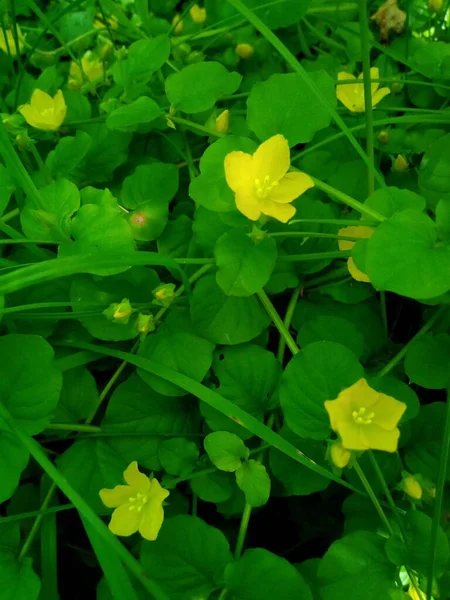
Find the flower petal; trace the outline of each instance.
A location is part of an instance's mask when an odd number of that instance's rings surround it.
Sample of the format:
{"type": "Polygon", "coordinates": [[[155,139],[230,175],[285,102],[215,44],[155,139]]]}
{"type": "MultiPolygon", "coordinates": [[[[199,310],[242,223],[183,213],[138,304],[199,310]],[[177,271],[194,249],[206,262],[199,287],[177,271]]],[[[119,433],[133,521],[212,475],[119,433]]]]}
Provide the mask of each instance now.
{"type": "Polygon", "coordinates": [[[347,261],[347,264],[348,270],[353,279],[354,279],[359,282],[361,282],[370,283],[370,279],[368,275],[363,272],[359,269],[358,268],[355,263],[353,257],[349,257],[347,261]]]}
{"type": "Polygon", "coordinates": [[[307,190],[315,186],[311,177],[305,173],[299,172],[289,172],[280,180],[278,185],[273,188],[269,195],[269,200],[279,203],[287,203],[291,202],[301,195],[307,190]]]}
{"type": "Polygon", "coordinates": [[[265,215],[270,216],[283,223],[287,223],[296,213],[296,209],[290,204],[282,204],[274,202],[269,199],[261,202],[260,207],[261,212],[265,215]]]}
{"type": "MultiPolygon", "coordinates": [[[[379,79],[379,71],[378,67],[371,67],[370,70],[370,78],[371,80],[375,79],[379,79]]],[[[371,83],[371,87],[372,103],[373,105],[373,97],[375,93],[378,90],[380,83],[378,82],[374,83],[371,83]]]]}
{"type": "MultiPolygon", "coordinates": [[[[352,112],[364,112],[364,97],[362,84],[355,83],[355,84],[338,85],[336,89],[336,95],[338,99],[346,108],[352,112]]],[[[338,75],[338,81],[347,81],[352,80],[357,81],[355,77],[348,73],[344,72],[340,72],[338,75]]]]}
{"type": "Polygon", "coordinates": [[[371,407],[375,414],[373,421],[375,424],[387,430],[392,430],[397,426],[401,418],[407,407],[405,403],[397,400],[392,397],[382,393],[380,393],[377,402],[371,407]]]}
{"type": "Polygon", "coordinates": [[[340,424],[346,424],[351,425],[355,423],[352,416],[353,408],[350,397],[341,392],[336,400],[326,401],[324,404],[330,418],[331,428],[335,431],[339,431],[340,424]]]}
{"type": "Polygon", "coordinates": [[[376,106],[386,95],[390,94],[390,90],[388,87],[384,87],[379,89],[373,94],[372,99],[372,106],[376,106]]]}
{"type": "Polygon", "coordinates": [[[135,505],[129,504],[125,504],[118,507],[113,513],[109,525],[109,529],[116,535],[127,537],[137,532],[142,518],[142,512],[137,512],[135,505]]]}
{"type": "Polygon", "coordinates": [[[54,123],[57,130],[64,120],[66,115],[67,110],[67,106],[63,95],[62,90],[58,90],[53,98],[55,110],[55,116],[54,123]]]}
{"type": "Polygon", "coordinates": [[[54,107],[54,102],[51,96],[39,89],[35,89],[31,97],[30,103],[37,111],[41,113],[46,110],[50,109],[54,107]]]}
{"type": "Polygon", "coordinates": [[[252,194],[249,194],[245,192],[238,191],[235,195],[235,200],[238,210],[248,218],[254,221],[258,220],[261,215],[261,210],[258,197],[252,194]]]}
{"type": "Polygon", "coordinates": [[[360,426],[355,423],[351,424],[347,424],[339,426],[339,434],[341,438],[343,447],[349,450],[367,450],[370,446],[366,443],[365,439],[362,434],[363,428],[369,427],[365,425],[360,426]]]}
{"type": "Polygon", "coordinates": [[[102,503],[109,508],[115,508],[123,504],[127,503],[129,499],[133,494],[133,490],[130,486],[119,485],[111,489],[101,489],[99,493],[102,503]]]}
{"type": "MultiPolygon", "coordinates": [[[[346,236],[355,237],[363,239],[369,238],[374,234],[374,229],[370,227],[361,225],[362,226],[351,226],[345,227],[339,230],[338,235],[341,236],[346,236]]],[[[339,240],[338,242],[340,251],[349,250],[354,246],[356,242],[347,240],[339,240]]]]}
{"type": "Polygon", "coordinates": [[[261,181],[268,177],[270,182],[278,181],[286,174],[290,166],[290,151],[287,139],[282,134],[277,134],[264,142],[260,145],[253,155],[255,177],[261,181]]]}
{"type": "Polygon", "coordinates": [[[153,478],[150,482],[150,489],[148,493],[149,497],[149,501],[153,501],[161,503],[170,495],[170,492],[166,489],[162,487],[157,479],[153,478]]]}
{"type": "Polygon", "coordinates": [[[139,527],[139,532],[144,539],[151,541],[156,540],[164,519],[164,511],[162,505],[157,501],[149,501],[144,507],[142,514],[142,518],[139,527]]]}
{"type": "Polygon", "coordinates": [[[25,119],[28,124],[33,127],[40,129],[40,126],[42,123],[40,119],[40,114],[36,111],[35,107],[30,105],[31,104],[27,104],[22,106],[18,109],[19,111],[25,119]]]}
{"type": "Polygon", "coordinates": [[[253,158],[251,155],[241,151],[233,151],[225,156],[224,165],[225,175],[228,186],[235,192],[239,190],[244,190],[250,193],[250,190],[255,186],[255,181],[253,163],[253,158]]]}
{"type": "Polygon", "coordinates": [[[400,432],[398,428],[388,431],[374,424],[372,424],[361,427],[361,434],[363,443],[367,444],[368,449],[381,450],[389,452],[395,452],[397,449],[400,432]]]}
{"type": "Polygon", "coordinates": [[[127,468],[124,473],[124,478],[127,484],[135,490],[138,490],[142,492],[147,492],[150,488],[150,481],[148,477],[144,474],[139,471],[137,462],[133,461],[127,468]]]}

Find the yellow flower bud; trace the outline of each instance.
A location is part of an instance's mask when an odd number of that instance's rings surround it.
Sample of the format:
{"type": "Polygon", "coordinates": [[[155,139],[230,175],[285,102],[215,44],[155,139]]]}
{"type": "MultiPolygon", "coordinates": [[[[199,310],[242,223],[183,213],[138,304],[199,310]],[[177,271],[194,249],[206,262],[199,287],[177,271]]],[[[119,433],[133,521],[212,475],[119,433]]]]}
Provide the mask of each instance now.
{"type": "Polygon", "coordinates": [[[30,103],[23,105],[18,109],[29,125],[37,129],[48,131],[56,131],[62,124],[66,115],[67,108],[62,91],[60,90],[52,97],[46,93],[39,89],[35,89],[31,97],[30,103]]]}
{"type": "Polygon", "coordinates": [[[22,33],[19,27],[17,26],[16,34],[11,30],[6,30],[0,29],[0,48],[4,53],[8,54],[12,57],[16,57],[17,55],[22,53],[24,47],[25,41],[25,37],[22,33]]]}
{"type": "Polygon", "coordinates": [[[229,125],[229,110],[225,110],[216,118],[215,123],[215,130],[220,133],[225,133],[228,131],[229,125]]]}
{"type": "Polygon", "coordinates": [[[243,59],[249,59],[254,53],[254,49],[252,45],[247,43],[240,43],[236,46],[235,50],[238,55],[243,59]]]}
{"type": "Polygon", "coordinates": [[[206,19],[207,13],[206,14],[206,10],[207,9],[199,7],[196,3],[191,7],[190,11],[190,15],[192,19],[195,23],[199,24],[203,23],[206,19]]]}
{"type": "Polygon", "coordinates": [[[351,457],[351,452],[345,448],[343,446],[341,442],[337,441],[332,444],[330,448],[330,454],[332,462],[335,466],[339,468],[343,468],[348,465],[351,457]]]}
{"type": "Polygon", "coordinates": [[[147,314],[139,313],[136,325],[138,330],[142,334],[146,334],[150,332],[155,330],[155,326],[153,322],[154,318],[152,314],[147,314]]]}
{"type": "Polygon", "coordinates": [[[177,34],[181,34],[184,28],[184,25],[180,15],[179,14],[175,14],[172,20],[172,26],[174,26],[174,32],[177,34]]]}
{"type": "Polygon", "coordinates": [[[379,143],[382,144],[387,144],[389,141],[389,132],[384,130],[380,132],[379,133],[377,137],[379,143]]]}
{"type": "Polygon", "coordinates": [[[398,172],[404,172],[408,170],[409,168],[409,164],[405,158],[402,155],[398,155],[394,162],[393,167],[393,171],[398,172]]]}
{"type": "Polygon", "coordinates": [[[443,0],[429,0],[428,3],[429,9],[434,12],[437,12],[442,8],[443,4],[443,0]]]}
{"type": "Polygon", "coordinates": [[[162,284],[152,291],[154,295],[157,300],[157,304],[161,305],[165,307],[169,306],[172,302],[174,298],[175,284],[162,284]]]}
{"type": "Polygon", "coordinates": [[[420,500],[423,492],[420,484],[414,476],[411,475],[404,477],[402,484],[403,489],[409,496],[415,500],[420,500]]]}
{"type": "Polygon", "coordinates": [[[133,309],[128,299],[124,298],[120,303],[112,303],[108,308],[103,311],[103,313],[108,319],[117,323],[123,324],[127,324],[130,318],[133,313],[133,309]]]}

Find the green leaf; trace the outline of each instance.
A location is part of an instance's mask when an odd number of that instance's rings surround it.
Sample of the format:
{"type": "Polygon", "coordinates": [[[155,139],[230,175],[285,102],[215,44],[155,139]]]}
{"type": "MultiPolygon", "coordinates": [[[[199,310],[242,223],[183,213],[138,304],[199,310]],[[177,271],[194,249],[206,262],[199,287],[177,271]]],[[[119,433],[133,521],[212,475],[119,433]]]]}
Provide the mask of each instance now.
{"type": "MultiPolygon", "coordinates": [[[[311,141],[317,131],[329,126],[332,119],[330,110],[316,102],[316,96],[309,88],[305,86],[301,77],[293,73],[287,74],[274,74],[266,81],[257,83],[253,86],[247,102],[247,119],[249,127],[261,141],[265,140],[277,134],[281,134],[287,138],[290,146],[311,141]]],[[[332,107],[336,107],[336,96],[334,80],[324,71],[310,72],[311,79],[332,107]]]]}
{"type": "Polygon", "coordinates": [[[225,578],[226,587],[228,591],[226,597],[230,600],[266,600],[270,598],[277,598],[277,600],[314,600],[310,589],[300,573],[285,559],[261,548],[246,550],[244,555],[236,562],[230,564],[226,569],[225,578]]]}
{"type": "Polygon", "coordinates": [[[438,201],[444,198],[450,199],[450,134],[446,134],[433,142],[423,157],[419,173],[419,187],[420,191],[425,197],[430,208],[435,209],[438,201]]]}
{"type": "Polygon", "coordinates": [[[16,187],[7,171],[6,167],[0,164],[0,216],[3,214],[8,205],[10,198],[16,187]]]}
{"type": "Polygon", "coordinates": [[[111,180],[114,170],[128,159],[128,147],[131,140],[131,134],[123,132],[109,130],[105,123],[82,126],[84,130],[91,136],[93,142],[86,155],[83,165],[84,182],[94,183],[103,182],[111,180]]]}
{"type": "MultiPolygon", "coordinates": [[[[0,476],[2,483],[0,487],[0,503],[10,499],[19,485],[20,478],[21,474],[28,464],[29,457],[29,453],[23,446],[12,434],[7,431],[0,430],[0,454],[4,459],[0,461],[0,476]]],[[[3,533],[1,527],[5,527],[0,524],[0,532],[3,533]]],[[[2,598],[0,589],[0,600],[2,598]]]]}
{"type": "Polygon", "coordinates": [[[30,239],[49,241],[66,242],[70,236],[71,226],[71,219],[74,214],[80,207],[80,195],[76,186],[71,182],[65,179],[60,179],[40,189],[40,193],[47,209],[45,212],[35,207],[32,200],[28,198],[25,206],[21,211],[21,222],[22,228],[26,236],[30,239]]]}
{"type": "Polygon", "coordinates": [[[450,290],[450,248],[444,245],[436,246],[436,227],[429,217],[423,213],[415,210],[407,210],[396,214],[379,225],[368,242],[367,248],[366,265],[367,273],[376,290],[389,291],[415,299],[424,299],[436,297],[450,290]]]}
{"type": "Polygon", "coordinates": [[[389,592],[394,586],[397,570],[395,566],[390,563],[385,554],[384,547],[384,539],[375,533],[364,531],[358,531],[336,541],[332,544],[320,563],[318,572],[321,598],[325,600],[361,600],[361,591],[363,590],[364,600],[380,600],[380,598],[389,598],[389,592]]]}
{"type": "Polygon", "coordinates": [[[436,210],[436,226],[438,235],[440,239],[446,242],[450,241],[450,198],[443,198],[437,203],[436,210]]]}
{"type": "MultiPolygon", "coordinates": [[[[414,570],[422,573],[427,572],[429,561],[432,521],[431,517],[417,510],[411,510],[402,518],[403,523],[404,539],[402,539],[399,534],[392,535],[386,542],[386,555],[393,564],[399,566],[405,565],[414,570]]],[[[446,567],[450,556],[448,538],[443,530],[439,525],[436,543],[435,566],[436,576],[442,575],[446,567]]]]}
{"type": "Polygon", "coordinates": [[[55,147],[47,156],[45,163],[54,179],[65,177],[78,181],[82,178],[82,171],[80,165],[88,152],[93,142],[92,137],[79,129],[74,137],[69,136],[61,138],[55,147]]]}
{"type": "Polygon", "coordinates": [[[217,431],[207,435],[204,441],[204,447],[210,459],[217,468],[223,471],[234,472],[240,467],[243,461],[248,459],[249,455],[249,451],[242,440],[237,436],[231,433],[224,431],[217,431]]]}
{"type": "Polygon", "coordinates": [[[191,312],[192,320],[200,335],[215,343],[231,345],[247,342],[253,339],[262,333],[269,323],[269,318],[264,311],[256,297],[241,298],[225,295],[216,282],[214,274],[203,277],[196,285],[191,300],[191,312]]]}
{"type": "Polygon", "coordinates": [[[224,161],[227,154],[233,151],[241,151],[252,154],[256,150],[257,146],[253,141],[247,138],[233,135],[229,135],[220,139],[209,146],[202,156],[200,162],[200,170],[201,174],[192,181],[189,187],[189,195],[196,202],[212,211],[221,212],[236,211],[235,198],[234,194],[228,185],[225,178],[224,161]]]}
{"type": "Polygon", "coordinates": [[[246,501],[250,506],[255,507],[263,506],[269,499],[270,495],[271,483],[270,478],[266,470],[265,466],[256,460],[250,459],[240,465],[236,472],[236,482],[239,487],[245,494],[246,501]]]}
{"type": "Polygon", "coordinates": [[[362,359],[367,358],[366,354],[366,346],[363,334],[355,324],[340,317],[324,316],[318,316],[303,324],[298,333],[297,343],[303,348],[312,343],[319,341],[326,341],[335,342],[343,345],[353,352],[358,359],[362,359]]]}
{"type": "Polygon", "coordinates": [[[437,335],[427,334],[417,339],[413,340],[408,349],[405,358],[405,371],[411,381],[416,384],[429,389],[441,389],[446,388],[449,382],[450,378],[448,358],[450,354],[450,336],[446,334],[439,334],[437,335]]]}
{"type": "MultiPolygon", "coordinates": [[[[325,490],[330,485],[330,480],[314,472],[277,450],[272,448],[270,451],[270,467],[273,474],[284,486],[286,495],[292,495],[305,496],[316,492],[325,490]]],[[[306,440],[301,438],[296,435],[285,426],[280,430],[280,435],[291,443],[301,452],[316,463],[326,468],[328,467],[325,461],[325,449],[323,443],[312,440],[306,440]]]]}
{"type": "Polygon", "coordinates": [[[232,561],[232,557],[228,542],[222,532],[208,525],[199,518],[191,516],[178,516],[166,520],[163,525],[156,541],[143,543],[141,549],[141,562],[149,576],[159,584],[172,600],[185,600],[190,597],[207,598],[212,592],[223,584],[224,571],[227,564],[232,561]]]}
{"type": "Polygon", "coordinates": [[[229,473],[222,471],[215,471],[201,476],[197,476],[190,480],[190,486],[193,493],[198,496],[199,499],[205,502],[219,503],[224,502],[230,499],[236,486],[233,476],[229,473]]]}
{"type": "Polygon", "coordinates": [[[407,189],[400,189],[393,186],[378,189],[368,197],[364,204],[388,218],[394,214],[409,209],[413,209],[422,212],[425,208],[425,201],[423,197],[407,189]]]}
{"type": "Polygon", "coordinates": [[[331,342],[317,342],[307,346],[294,356],[288,364],[281,379],[280,392],[280,401],[287,424],[292,431],[302,437],[320,440],[324,439],[330,434],[330,420],[324,405],[325,400],[335,400],[341,391],[353,384],[364,376],[363,369],[354,354],[342,345],[331,342]]]}
{"type": "Polygon", "coordinates": [[[165,82],[166,95],[170,103],[178,110],[188,113],[198,113],[212,108],[221,97],[233,94],[238,88],[243,77],[236,72],[229,72],[221,63],[209,61],[193,64],[185,67],[180,71],[169,76],[165,82]]]}
{"type": "Polygon", "coordinates": [[[20,548],[20,532],[18,523],[1,524],[0,553],[0,600],[37,600],[39,596],[41,584],[39,578],[34,571],[32,567],[32,559],[27,557],[19,561],[18,556],[20,548]]]}
{"type": "Polygon", "coordinates": [[[267,284],[274,269],[277,256],[277,247],[274,238],[266,237],[260,241],[256,240],[240,230],[232,230],[223,235],[217,240],[214,251],[217,268],[216,279],[219,286],[227,295],[244,297],[253,295],[267,284]]]}
{"type": "Polygon", "coordinates": [[[159,117],[164,113],[155,101],[148,97],[142,96],[130,104],[118,108],[109,114],[106,120],[106,124],[109,129],[127,132],[135,131],[139,125],[149,124],[159,117]]]}
{"type": "Polygon", "coordinates": [[[59,470],[73,488],[82,495],[94,511],[100,514],[109,514],[110,510],[105,507],[98,496],[101,488],[113,488],[117,485],[123,484],[123,473],[128,465],[126,458],[121,455],[103,438],[78,440],[64,452],[57,460],[59,470]]]}
{"type": "MultiPolygon", "coordinates": [[[[168,319],[158,327],[157,331],[152,333],[141,343],[138,355],[149,359],[182,373],[199,382],[203,380],[212,364],[214,347],[209,341],[193,333],[188,314],[177,315],[173,312],[168,319]]],[[[138,368],[137,373],[149,386],[159,393],[169,396],[182,396],[186,394],[185,390],[165,380],[138,368]]]]}
{"type": "Polygon", "coordinates": [[[159,35],[151,39],[141,39],[131,44],[128,49],[128,55],[126,59],[116,62],[113,67],[113,74],[116,83],[125,87],[127,92],[135,86],[140,86],[148,82],[151,78],[154,72],[160,68],[166,61],[169,57],[170,51],[170,38],[166,35],[159,35]]]}
{"type": "MultiPolygon", "coordinates": [[[[2,359],[0,366],[0,394],[1,402],[14,418],[23,431],[31,435],[35,435],[41,432],[51,420],[58,401],[62,383],[62,376],[55,363],[53,349],[43,338],[33,335],[10,334],[0,338],[0,355],[2,359]]],[[[0,430],[4,426],[0,424],[0,430]]]]}
{"type": "Polygon", "coordinates": [[[138,311],[132,314],[127,324],[111,321],[102,312],[113,303],[119,303],[126,297],[132,305],[137,304],[148,304],[149,290],[154,290],[160,282],[155,270],[142,267],[134,267],[125,272],[108,277],[97,278],[87,275],[74,276],[71,287],[70,296],[73,312],[79,315],[79,320],[92,336],[104,341],[121,341],[135,338],[138,334],[137,325],[138,311]]]}
{"type": "Polygon", "coordinates": [[[63,383],[59,401],[55,413],[53,420],[58,423],[76,423],[88,417],[98,402],[98,393],[95,379],[88,369],[84,367],[80,367],[63,372],[63,383]]]}
{"type": "Polygon", "coordinates": [[[158,457],[161,464],[165,471],[171,475],[184,477],[190,474],[194,470],[199,454],[198,446],[193,442],[184,438],[174,438],[161,441],[158,447],[158,457]]]}
{"type": "Polygon", "coordinates": [[[159,470],[161,466],[158,451],[161,442],[165,440],[167,436],[182,437],[184,433],[198,433],[199,418],[197,403],[190,398],[170,398],[153,392],[149,393],[149,387],[135,374],[116,388],[111,397],[101,427],[112,434],[108,441],[110,447],[129,462],[136,460],[143,466],[151,470],[159,470]]]}

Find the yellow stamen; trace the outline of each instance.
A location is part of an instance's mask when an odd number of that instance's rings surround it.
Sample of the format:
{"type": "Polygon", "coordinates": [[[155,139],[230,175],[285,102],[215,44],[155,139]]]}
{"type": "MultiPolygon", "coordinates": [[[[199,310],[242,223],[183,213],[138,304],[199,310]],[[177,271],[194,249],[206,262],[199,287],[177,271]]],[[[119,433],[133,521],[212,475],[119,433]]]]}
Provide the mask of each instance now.
{"type": "Polygon", "coordinates": [[[357,412],[356,410],[352,412],[352,416],[356,424],[362,424],[366,425],[371,424],[373,419],[375,415],[373,412],[366,414],[366,409],[365,407],[361,407],[357,412]]]}

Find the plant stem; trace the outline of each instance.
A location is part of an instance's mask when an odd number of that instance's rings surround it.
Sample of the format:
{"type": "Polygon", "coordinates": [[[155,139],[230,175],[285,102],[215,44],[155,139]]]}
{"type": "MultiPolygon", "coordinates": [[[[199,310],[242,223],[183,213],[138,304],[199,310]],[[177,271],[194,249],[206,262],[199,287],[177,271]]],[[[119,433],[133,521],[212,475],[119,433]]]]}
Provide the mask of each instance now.
{"type": "MultiPolygon", "coordinates": [[[[287,331],[289,331],[290,326],[292,319],[302,288],[303,287],[299,286],[293,292],[289,301],[286,311],[284,321],[284,325],[287,331]]],[[[282,366],[284,361],[284,356],[286,344],[286,340],[284,336],[280,336],[279,342],[278,346],[277,357],[282,366]]]]}
{"type": "Polygon", "coordinates": [[[191,130],[198,131],[207,135],[217,137],[219,138],[224,137],[225,134],[215,131],[209,129],[195,122],[179,117],[168,115],[168,118],[175,123],[182,125],[191,130]]]}
{"type": "Polygon", "coordinates": [[[382,291],[380,293],[381,313],[384,331],[385,333],[386,341],[390,340],[389,339],[389,331],[387,313],[386,296],[386,292],[382,291]]]}
{"type": "Polygon", "coordinates": [[[382,521],[385,525],[390,535],[394,533],[391,525],[385,514],[383,509],[381,505],[363,471],[357,461],[355,459],[354,464],[355,470],[359,477],[365,489],[382,521]]]}
{"type": "Polygon", "coordinates": [[[338,200],[362,214],[369,217],[371,219],[381,222],[385,220],[385,217],[376,211],[358,201],[337,189],[313,177],[315,186],[338,200]]]}
{"type": "Polygon", "coordinates": [[[63,423],[50,423],[44,428],[47,430],[69,431],[73,431],[89,433],[99,433],[103,430],[99,427],[86,424],[77,424],[71,423],[67,424],[63,423]]]}
{"type": "Polygon", "coordinates": [[[299,349],[296,343],[292,337],[288,329],[279,315],[266,293],[262,288],[257,294],[262,304],[266,310],[268,314],[277,328],[280,334],[284,339],[286,344],[294,355],[298,353],[299,349]]]}
{"type": "Polygon", "coordinates": [[[1,222],[5,223],[14,218],[20,214],[20,210],[21,209],[18,208],[14,209],[4,215],[0,219],[1,222]]]}
{"type": "Polygon", "coordinates": [[[242,514],[238,536],[235,549],[234,556],[236,560],[240,558],[244,544],[252,508],[250,504],[246,503],[242,514]]]}
{"type": "Polygon", "coordinates": [[[441,519],[445,482],[449,457],[450,443],[450,386],[447,390],[446,413],[446,417],[444,431],[437,483],[433,519],[430,538],[429,563],[427,577],[427,598],[432,599],[432,592],[436,555],[436,550],[437,538],[441,519]]]}
{"type": "MultiPolygon", "coordinates": [[[[363,69],[364,100],[365,110],[366,134],[366,150],[369,160],[374,167],[374,144],[373,121],[372,94],[371,90],[370,55],[370,49],[367,0],[359,0],[359,18],[361,38],[361,46],[363,69]]],[[[374,172],[374,168],[367,169],[368,184],[368,195],[370,196],[374,191],[375,185],[374,172]]]]}
{"type": "Polygon", "coordinates": [[[294,238],[300,237],[301,238],[318,238],[333,239],[353,241],[358,241],[362,238],[358,237],[341,235],[337,234],[324,233],[316,232],[305,232],[292,231],[288,232],[277,232],[269,233],[269,237],[294,238]]]}
{"type": "Polygon", "coordinates": [[[44,510],[33,511],[17,514],[10,515],[5,517],[0,517],[0,526],[5,523],[9,522],[13,522],[30,518],[36,517],[42,515],[44,516],[50,514],[61,512],[75,508],[73,504],[67,504],[63,505],[50,507],[44,510]]]}
{"type": "Polygon", "coordinates": [[[27,536],[18,556],[18,561],[21,562],[24,558],[28,552],[33,541],[40,527],[42,520],[46,514],[46,510],[48,507],[52,499],[57,487],[54,481],[50,486],[44,499],[41,505],[39,513],[34,522],[32,527],[27,536]]]}

